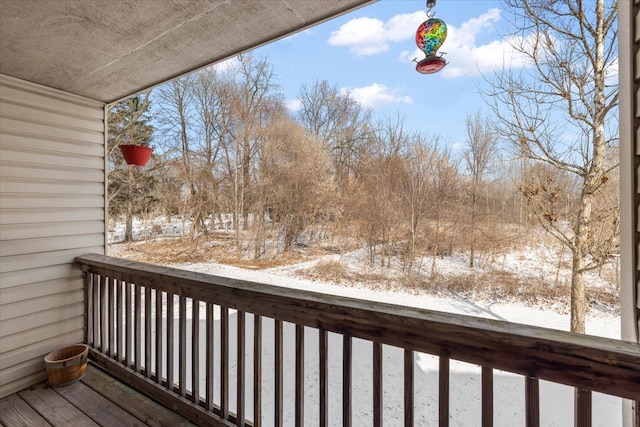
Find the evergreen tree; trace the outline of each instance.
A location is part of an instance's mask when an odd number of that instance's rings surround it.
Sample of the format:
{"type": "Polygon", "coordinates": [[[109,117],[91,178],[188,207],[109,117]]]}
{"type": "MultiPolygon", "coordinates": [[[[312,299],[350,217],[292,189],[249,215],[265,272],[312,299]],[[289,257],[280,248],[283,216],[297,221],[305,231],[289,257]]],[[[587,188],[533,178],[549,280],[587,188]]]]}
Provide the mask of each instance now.
{"type": "Polygon", "coordinates": [[[127,165],[118,147],[121,143],[145,146],[149,146],[153,136],[153,126],[149,123],[151,119],[148,94],[121,100],[109,111],[108,122],[108,208],[110,217],[119,217],[124,216],[126,227],[123,241],[131,241],[133,237],[133,220],[136,215],[140,215],[150,210],[156,202],[154,195],[154,188],[156,181],[151,169],[127,165]]]}

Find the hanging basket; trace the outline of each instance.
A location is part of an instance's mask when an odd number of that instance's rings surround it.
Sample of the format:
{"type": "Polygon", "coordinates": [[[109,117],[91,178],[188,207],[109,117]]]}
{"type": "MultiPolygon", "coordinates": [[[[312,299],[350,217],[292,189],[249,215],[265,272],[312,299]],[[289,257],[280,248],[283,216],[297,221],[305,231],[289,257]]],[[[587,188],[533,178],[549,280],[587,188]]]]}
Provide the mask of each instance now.
{"type": "Polygon", "coordinates": [[[52,352],[46,355],[44,359],[49,384],[54,387],[63,386],[70,384],[81,379],[86,374],[88,351],[89,349],[87,345],[79,344],[63,348],[52,352]]]}
{"type": "Polygon", "coordinates": [[[124,144],[119,145],[119,146],[125,160],[127,164],[132,165],[141,166],[145,166],[151,156],[153,149],[149,147],[136,145],[124,144]]]}

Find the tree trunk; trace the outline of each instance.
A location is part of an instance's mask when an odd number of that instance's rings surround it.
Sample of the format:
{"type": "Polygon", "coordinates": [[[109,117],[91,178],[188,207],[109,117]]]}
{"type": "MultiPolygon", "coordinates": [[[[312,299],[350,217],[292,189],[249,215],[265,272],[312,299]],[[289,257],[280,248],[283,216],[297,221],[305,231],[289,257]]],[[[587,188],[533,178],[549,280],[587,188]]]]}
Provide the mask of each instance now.
{"type": "Polygon", "coordinates": [[[571,332],[585,334],[586,304],[585,292],[584,273],[584,266],[585,260],[584,256],[575,251],[573,252],[573,266],[571,288],[571,332]]]}
{"type": "Polygon", "coordinates": [[[476,187],[474,183],[472,194],[472,207],[471,222],[470,245],[470,260],[469,267],[474,268],[475,244],[475,230],[476,208],[476,199],[477,201],[476,192],[476,187]]]}

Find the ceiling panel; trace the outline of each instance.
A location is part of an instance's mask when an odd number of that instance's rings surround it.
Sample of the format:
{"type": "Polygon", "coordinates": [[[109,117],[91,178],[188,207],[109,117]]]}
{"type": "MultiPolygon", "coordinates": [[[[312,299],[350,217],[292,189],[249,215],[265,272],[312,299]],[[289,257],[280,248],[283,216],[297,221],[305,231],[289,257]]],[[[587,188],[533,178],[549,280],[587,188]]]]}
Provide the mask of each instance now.
{"type": "Polygon", "coordinates": [[[183,74],[225,59],[370,3],[374,0],[219,0],[2,0],[0,4],[0,73],[5,74],[105,102],[111,102],[183,74]]]}

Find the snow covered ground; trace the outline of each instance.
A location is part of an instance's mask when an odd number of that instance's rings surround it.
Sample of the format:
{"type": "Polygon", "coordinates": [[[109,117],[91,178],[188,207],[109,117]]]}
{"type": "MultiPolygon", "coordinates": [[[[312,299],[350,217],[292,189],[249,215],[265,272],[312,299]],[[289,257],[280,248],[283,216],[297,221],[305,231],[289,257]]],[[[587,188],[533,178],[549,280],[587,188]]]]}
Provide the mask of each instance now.
{"type": "MultiPolygon", "coordinates": [[[[184,269],[289,287],[402,305],[566,330],[569,324],[568,314],[525,304],[503,303],[481,303],[462,298],[445,298],[419,294],[371,290],[363,286],[349,287],[301,279],[288,274],[301,267],[280,267],[269,270],[249,270],[213,263],[172,265],[184,269]]],[[[450,394],[450,426],[480,426],[480,367],[452,360],[450,394]]],[[[353,426],[372,426],[372,352],[370,343],[354,339],[353,386],[353,426]]],[[[429,355],[417,354],[415,360],[415,421],[417,426],[437,426],[438,359],[429,355]]],[[[494,375],[494,425],[507,427],[524,425],[524,382],[523,377],[498,371],[494,375]]],[[[384,346],[384,425],[403,426],[403,350],[384,346]]],[[[541,410],[541,426],[573,426],[573,393],[571,388],[542,381],[540,388],[541,410]]],[[[305,413],[306,425],[313,426],[318,424],[318,368],[317,331],[307,329],[305,339],[305,413]]],[[[342,344],[340,336],[331,334],[330,339],[329,378],[329,403],[330,425],[341,425],[341,400],[342,344]]],[[[262,363],[265,368],[262,380],[264,412],[262,425],[269,426],[273,421],[273,394],[274,387],[273,368],[273,322],[266,320],[263,329],[264,354],[262,363]]],[[[620,399],[594,394],[593,426],[615,427],[621,425],[621,406],[620,399]]],[[[591,311],[587,323],[587,334],[616,338],[620,335],[619,317],[611,314],[591,311]]],[[[293,325],[285,325],[284,337],[285,359],[284,395],[291,396],[294,392],[294,365],[295,332],[293,325]]],[[[252,385],[251,368],[253,363],[251,353],[252,319],[249,315],[246,320],[248,354],[246,359],[248,380],[252,385]]],[[[231,411],[235,408],[235,377],[236,355],[232,353],[230,363],[231,389],[231,411]]],[[[284,398],[285,425],[291,425],[294,413],[292,398],[284,398]]],[[[237,313],[231,311],[230,316],[231,349],[235,348],[237,313]]],[[[253,402],[249,387],[245,398],[249,409],[253,402]]],[[[248,419],[253,416],[250,409],[248,419]]]]}
{"type": "MultiPolygon", "coordinates": [[[[171,267],[281,286],[356,298],[564,330],[569,329],[569,315],[566,304],[548,304],[544,306],[528,303],[492,301],[461,296],[437,296],[416,290],[377,290],[363,283],[337,284],[301,278],[300,272],[311,271],[319,262],[336,261],[352,272],[367,269],[376,272],[376,267],[365,266],[366,252],[358,250],[343,254],[333,254],[297,264],[257,270],[240,268],[213,262],[172,264],[171,267]]],[[[567,268],[558,269],[562,255],[558,250],[544,245],[534,245],[501,255],[480,260],[480,269],[514,272],[523,277],[569,280],[567,268]]],[[[450,386],[450,426],[479,426],[481,422],[480,367],[452,360],[450,386]]],[[[415,354],[415,426],[434,426],[438,424],[438,359],[430,355],[415,354]]],[[[372,347],[370,343],[355,339],[353,343],[353,426],[372,426],[372,347]]],[[[524,426],[524,380],[522,376],[501,372],[494,372],[494,426],[524,426]]],[[[403,426],[403,351],[386,345],[383,350],[384,426],[403,426]]],[[[542,381],[540,385],[541,426],[573,426],[573,388],[542,381]]],[[[318,426],[318,332],[307,328],[305,335],[305,426],[318,426]]],[[[274,371],[273,320],[265,319],[263,325],[262,421],[265,426],[273,425],[274,371]]],[[[339,335],[329,334],[329,421],[332,426],[341,426],[342,342],[339,335]]],[[[285,426],[292,425],[294,410],[295,327],[285,323],[284,332],[284,406],[285,426]]],[[[593,426],[621,427],[621,400],[595,393],[593,399],[593,426]]],[[[611,338],[620,338],[620,318],[612,311],[589,309],[586,328],[588,334],[611,338]]],[[[237,313],[230,310],[230,410],[235,413],[236,398],[235,381],[236,365],[237,313]]],[[[252,349],[253,317],[246,314],[247,343],[246,370],[247,380],[246,397],[247,418],[252,420],[252,349]]],[[[437,258],[436,271],[442,275],[471,273],[464,255],[437,258]]],[[[593,272],[588,279],[590,284],[598,286],[613,286],[610,281],[593,272]]],[[[184,225],[176,223],[162,232],[165,236],[180,232],[184,225]]],[[[113,245],[110,255],[126,256],[122,245],[113,245]]],[[[200,340],[204,339],[204,308],[200,309],[200,340]]],[[[200,372],[204,373],[204,346],[200,347],[200,372]]],[[[215,363],[215,378],[219,378],[219,364],[215,363]]],[[[219,361],[219,347],[215,347],[214,358],[219,361]]],[[[200,391],[204,394],[204,379],[200,379],[200,391]]],[[[140,235],[144,234],[138,224],[135,231],[140,235]]],[[[431,260],[425,262],[425,269],[430,267],[431,260]]],[[[219,389],[214,400],[219,401],[219,389]]],[[[219,319],[215,325],[219,332],[219,319]]]]}

